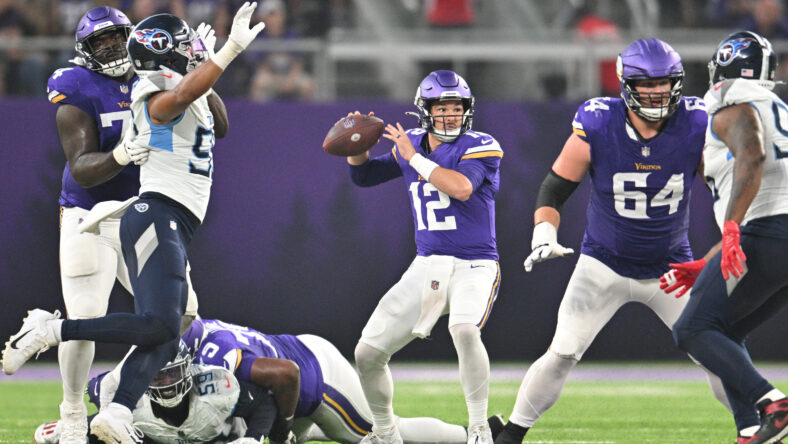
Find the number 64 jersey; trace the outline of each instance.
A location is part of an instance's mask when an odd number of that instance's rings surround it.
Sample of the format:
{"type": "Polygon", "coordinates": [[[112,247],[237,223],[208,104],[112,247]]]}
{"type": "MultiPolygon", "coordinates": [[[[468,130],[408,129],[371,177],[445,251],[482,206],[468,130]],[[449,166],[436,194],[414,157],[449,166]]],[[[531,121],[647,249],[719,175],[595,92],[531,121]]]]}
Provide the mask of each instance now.
{"type": "Polygon", "coordinates": [[[183,77],[173,71],[160,71],[141,78],[132,91],[132,108],[135,136],[135,141],[152,148],[149,159],[140,169],[140,194],[147,192],[158,192],[180,203],[202,221],[207,209],[212,181],[213,160],[212,149],[215,143],[213,118],[205,95],[192,102],[184,113],[171,122],[160,125],[154,124],[150,119],[147,107],[148,99],[152,93],[173,89],[183,77]]]}
{"type": "MultiPolygon", "coordinates": [[[[776,95],[753,80],[735,79],[716,83],[707,93],[704,99],[708,104],[710,121],[716,112],[725,107],[737,104],[745,103],[754,107],[759,115],[763,129],[763,139],[766,158],[760,188],[744,217],[741,226],[756,218],[788,213],[788,153],[788,106],[776,95]]],[[[721,230],[730,198],[732,183],[734,158],[726,145],[714,134],[709,124],[704,155],[705,178],[714,195],[714,208],[715,218],[721,230]]],[[[743,226],[742,231],[748,230],[743,226]]]]}
{"type": "Polygon", "coordinates": [[[642,139],[629,123],[626,104],[621,99],[605,98],[591,99],[579,107],[573,122],[573,133],[590,145],[591,162],[589,171],[592,187],[587,213],[587,225],[581,250],[583,254],[596,258],[620,275],[636,279],[658,278],[669,269],[669,264],[693,260],[688,238],[690,190],[701,160],[707,123],[707,116],[703,102],[697,97],[684,97],[658,134],[650,139],[642,139]]]}

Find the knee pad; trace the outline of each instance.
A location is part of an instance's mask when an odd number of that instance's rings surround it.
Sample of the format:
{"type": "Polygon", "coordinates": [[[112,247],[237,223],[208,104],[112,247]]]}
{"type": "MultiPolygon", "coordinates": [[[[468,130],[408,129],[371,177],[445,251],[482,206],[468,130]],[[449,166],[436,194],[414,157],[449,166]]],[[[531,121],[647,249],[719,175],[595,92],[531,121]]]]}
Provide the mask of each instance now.
{"type": "Polygon", "coordinates": [[[62,272],[64,276],[73,278],[74,277],[87,276],[96,273],[99,267],[98,248],[95,240],[92,235],[84,234],[70,236],[64,240],[60,250],[60,263],[62,272]]]}
{"type": "Polygon", "coordinates": [[[551,349],[548,349],[546,356],[546,365],[553,367],[553,370],[559,373],[567,373],[573,369],[580,360],[571,355],[563,355],[558,353],[551,349]]]}
{"type": "Polygon", "coordinates": [[[359,342],[355,349],[355,358],[358,369],[361,374],[365,371],[384,367],[389,362],[391,355],[385,353],[365,343],[359,342]]]}
{"type": "Polygon", "coordinates": [[[449,328],[449,330],[456,348],[463,345],[467,345],[475,342],[480,341],[480,330],[476,325],[468,323],[464,323],[455,325],[449,328]]]}
{"type": "Polygon", "coordinates": [[[89,291],[84,291],[79,294],[68,297],[64,297],[67,313],[69,319],[90,319],[100,317],[106,315],[108,306],[108,295],[101,299],[95,292],[89,291]]]}

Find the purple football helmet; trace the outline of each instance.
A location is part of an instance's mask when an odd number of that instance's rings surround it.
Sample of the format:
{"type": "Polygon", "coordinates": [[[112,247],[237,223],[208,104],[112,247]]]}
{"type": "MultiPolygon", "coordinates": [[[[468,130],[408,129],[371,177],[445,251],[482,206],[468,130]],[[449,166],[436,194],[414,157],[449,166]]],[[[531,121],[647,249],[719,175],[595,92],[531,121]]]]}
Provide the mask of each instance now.
{"type": "Polygon", "coordinates": [[[119,77],[125,74],[131,66],[126,49],[126,42],[130,34],[132,26],[130,21],[124,13],[114,8],[106,6],[99,6],[87,11],[78,23],[75,36],[76,42],[75,48],[87,68],[98,73],[112,77],[119,77]],[[119,43],[109,46],[99,47],[98,36],[115,32],[120,33],[119,43]]]}
{"type": "Polygon", "coordinates": [[[207,330],[201,318],[197,316],[190,325],[188,329],[182,334],[181,338],[188,348],[192,355],[196,356],[200,346],[204,338],[207,334],[207,330]]]}
{"type": "Polygon", "coordinates": [[[450,70],[439,70],[430,73],[419,85],[414,102],[418,110],[419,126],[435,135],[441,142],[451,142],[464,133],[471,129],[475,100],[467,83],[462,77],[450,70]],[[462,122],[461,127],[453,130],[444,129],[440,130],[436,129],[434,123],[435,117],[431,115],[430,110],[432,105],[441,100],[461,100],[463,107],[462,122]]]}
{"type": "Polygon", "coordinates": [[[656,38],[636,40],[625,48],[618,57],[616,69],[621,91],[621,95],[629,109],[642,118],[649,121],[658,121],[669,117],[676,109],[680,101],[683,84],[684,72],[680,56],[670,45],[656,38]],[[670,80],[671,87],[668,92],[660,93],[641,93],[636,90],[635,85],[636,80],[666,78],[670,80]],[[643,106],[643,102],[658,101],[666,104],[654,107],[643,106]]]}

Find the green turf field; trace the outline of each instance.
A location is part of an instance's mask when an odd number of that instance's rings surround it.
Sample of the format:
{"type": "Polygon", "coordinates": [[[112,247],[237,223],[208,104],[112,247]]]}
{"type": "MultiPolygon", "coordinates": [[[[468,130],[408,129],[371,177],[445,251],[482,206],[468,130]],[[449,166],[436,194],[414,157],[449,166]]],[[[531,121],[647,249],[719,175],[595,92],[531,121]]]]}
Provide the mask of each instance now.
{"type": "MultiPolygon", "coordinates": [[[[645,382],[569,381],[559,402],[547,412],[527,436],[527,443],[735,443],[735,429],[730,415],[712,396],[708,386],[702,382],[645,382]]],[[[0,385],[0,443],[31,443],[33,432],[39,423],[58,418],[57,406],[60,399],[60,385],[56,382],[6,382],[0,385]]],[[[395,411],[402,416],[434,416],[449,422],[464,424],[466,420],[465,406],[459,382],[397,382],[395,390],[395,411]]],[[[509,415],[519,382],[492,382],[490,398],[490,412],[509,415]]]]}

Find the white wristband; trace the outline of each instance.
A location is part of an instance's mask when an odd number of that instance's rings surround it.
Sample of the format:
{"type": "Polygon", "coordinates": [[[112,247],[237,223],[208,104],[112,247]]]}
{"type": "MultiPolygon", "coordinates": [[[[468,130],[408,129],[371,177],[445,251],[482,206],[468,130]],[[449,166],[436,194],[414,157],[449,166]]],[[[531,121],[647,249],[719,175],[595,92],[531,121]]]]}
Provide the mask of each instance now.
{"type": "Polygon", "coordinates": [[[429,181],[429,177],[435,169],[439,167],[438,164],[426,158],[419,153],[414,154],[409,162],[410,166],[416,170],[426,181],[429,181]]]}
{"type": "Polygon", "coordinates": [[[113,149],[112,154],[115,160],[118,164],[123,166],[127,165],[132,161],[129,155],[126,151],[124,146],[124,142],[122,139],[121,142],[113,149]]]}
{"type": "Polygon", "coordinates": [[[244,48],[240,45],[231,39],[228,39],[224,46],[217,52],[214,55],[210,60],[211,60],[223,70],[227,69],[226,68],[235,57],[242,52],[244,48]]]}
{"type": "Polygon", "coordinates": [[[546,221],[539,223],[534,227],[531,246],[532,250],[541,245],[557,243],[557,228],[552,224],[546,221]]]}

